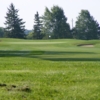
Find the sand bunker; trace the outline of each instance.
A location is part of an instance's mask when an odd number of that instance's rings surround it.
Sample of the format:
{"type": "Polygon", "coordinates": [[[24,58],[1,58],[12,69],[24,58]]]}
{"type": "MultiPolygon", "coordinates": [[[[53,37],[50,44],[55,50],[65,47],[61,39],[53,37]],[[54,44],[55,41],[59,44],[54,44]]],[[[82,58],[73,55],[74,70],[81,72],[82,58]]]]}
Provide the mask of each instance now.
{"type": "Polygon", "coordinates": [[[94,45],[92,44],[80,44],[77,46],[84,47],[94,47],[94,45]]]}

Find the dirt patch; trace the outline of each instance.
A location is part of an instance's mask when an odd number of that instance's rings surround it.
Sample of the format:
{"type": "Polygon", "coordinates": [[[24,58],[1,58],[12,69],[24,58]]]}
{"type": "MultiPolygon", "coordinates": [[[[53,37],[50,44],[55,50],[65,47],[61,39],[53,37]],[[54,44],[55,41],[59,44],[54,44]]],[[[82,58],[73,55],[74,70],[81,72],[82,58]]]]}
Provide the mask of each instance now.
{"type": "Polygon", "coordinates": [[[76,46],[85,47],[94,47],[94,45],[92,44],[80,44],[76,46]]]}
{"type": "Polygon", "coordinates": [[[0,82],[0,87],[4,87],[8,85],[5,84],[1,84],[0,82]]]}

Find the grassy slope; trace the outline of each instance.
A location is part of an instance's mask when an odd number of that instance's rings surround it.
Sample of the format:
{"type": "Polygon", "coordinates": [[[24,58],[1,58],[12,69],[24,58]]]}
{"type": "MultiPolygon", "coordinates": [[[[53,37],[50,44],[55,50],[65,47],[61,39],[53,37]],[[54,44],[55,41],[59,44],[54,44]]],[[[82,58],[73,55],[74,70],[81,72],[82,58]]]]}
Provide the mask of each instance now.
{"type": "Polygon", "coordinates": [[[81,40],[33,40],[35,41],[30,40],[8,39],[0,39],[0,92],[0,100],[53,100],[99,100],[100,98],[100,84],[99,86],[100,80],[100,72],[99,74],[100,66],[100,41],[98,40],[85,41],[81,40]],[[94,47],[90,48],[86,47],[78,47],[79,44],[94,44],[94,47]]]}

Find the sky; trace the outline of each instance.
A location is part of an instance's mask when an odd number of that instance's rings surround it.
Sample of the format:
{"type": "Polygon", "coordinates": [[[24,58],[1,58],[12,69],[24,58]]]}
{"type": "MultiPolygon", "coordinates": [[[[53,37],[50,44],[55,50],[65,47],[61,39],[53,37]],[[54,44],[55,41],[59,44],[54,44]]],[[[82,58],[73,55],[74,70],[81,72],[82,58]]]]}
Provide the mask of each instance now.
{"type": "Polygon", "coordinates": [[[19,10],[18,14],[20,19],[21,18],[26,22],[25,24],[25,28],[27,29],[31,29],[29,30],[33,29],[34,21],[34,16],[38,10],[40,16],[42,16],[44,14],[45,8],[46,7],[50,8],[49,9],[55,5],[57,5],[63,9],[66,17],[67,17],[68,20],[67,21],[70,25],[71,27],[72,25],[72,20],[73,18],[74,25],[75,27],[75,23],[77,19],[77,17],[78,17],[81,10],[88,10],[92,16],[93,16],[95,20],[97,20],[100,25],[100,0],[0,0],[0,27],[5,27],[4,23],[6,19],[5,18],[7,12],[7,8],[9,8],[9,6],[12,2],[14,5],[16,7],[14,8],[19,10]]]}

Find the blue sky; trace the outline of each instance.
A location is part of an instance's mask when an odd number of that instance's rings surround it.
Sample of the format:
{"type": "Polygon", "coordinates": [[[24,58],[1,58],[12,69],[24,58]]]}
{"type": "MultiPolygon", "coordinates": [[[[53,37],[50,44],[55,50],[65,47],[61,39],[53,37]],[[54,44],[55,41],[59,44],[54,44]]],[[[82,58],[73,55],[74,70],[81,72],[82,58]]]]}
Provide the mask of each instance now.
{"type": "Polygon", "coordinates": [[[16,6],[14,7],[19,10],[19,14],[18,12],[20,18],[23,18],[23,21],[27,22],[25,23],[26,29],[31,29],[33,28],[34,20],[34,14],[38,11],[40,15],[43,15],[45,7],[51,8],[53,5],[57,5],[63,8],[64,11],[66,16],[68,19],[68,21],[67,21],[70,25],[72,24],[71,21],[73,18],[74,22],[74,26],[75,24],[76,18],[77,18],[79,14],[82,9],[89,10],[90,13],[98,22],[100,25],[100,0],[0,0],[0,27],[4,27],[5,18],[7,10],[7,6],[8,8],[11,3],[12,3],[16,6]]]}

